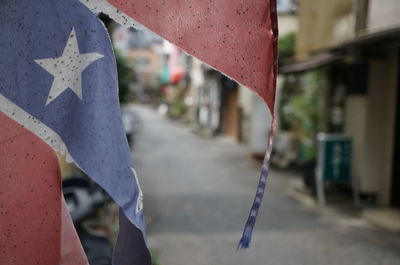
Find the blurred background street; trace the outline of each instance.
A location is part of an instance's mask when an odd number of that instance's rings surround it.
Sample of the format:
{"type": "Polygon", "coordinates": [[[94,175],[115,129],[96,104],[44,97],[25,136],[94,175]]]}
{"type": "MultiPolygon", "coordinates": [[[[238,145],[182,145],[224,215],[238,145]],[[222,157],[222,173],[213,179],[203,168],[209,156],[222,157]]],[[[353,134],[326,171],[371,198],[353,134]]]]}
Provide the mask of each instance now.
{"type": "Polygon", "coordinates": [[[248,148],[225,137],[208,139],[193,133],[190,128],[167,119],[148,107],[135,107],[143,121],[133,153],[137,171],[142,182],[148,227],[148,238],[150,246],[156,250],[159,264],[168,265],[181,264],[202,265],[247,264],[251,265],[270,264],[341,264],[384,265],[399,264],[400,254],[399,236],[371,226],[363,219],[328,211],[324,212],[295,200],[286,194],[291,183],[296,179],[293,173],[279,170],[272,170],[264,202],[257,222],[251,248],[247,250],[235,251],[254,193],[261,164],[248,156],[248,148]]]}
{"type": "MultiPolygon", "coordinates": [[[[250,249],[236,252],[236,248],[255,193],[272,118],[264,102],[249,90],[165,40],[143,28],[125,28],[104,15],[99,14],[111,36],[117,61],[122,118],[143,191],[149,243],[156,265],[245,265],[302,265],[326,264],[400,265],[400,16],[400,0],[338,0],[332,1],[310,0],[279,0],[278,5],[279,35],[279,65],[275,111],[277,126],[271,161],[272,169],[250,249]]],[[[118,229],[116,219],[108,218],[112,224],[103,225],[113,240],[118,229]]],[[[63,163],[64,177],[80,175],[63,163]]],[[[117,216],[111,206],[111,216],[117,216]]]]}

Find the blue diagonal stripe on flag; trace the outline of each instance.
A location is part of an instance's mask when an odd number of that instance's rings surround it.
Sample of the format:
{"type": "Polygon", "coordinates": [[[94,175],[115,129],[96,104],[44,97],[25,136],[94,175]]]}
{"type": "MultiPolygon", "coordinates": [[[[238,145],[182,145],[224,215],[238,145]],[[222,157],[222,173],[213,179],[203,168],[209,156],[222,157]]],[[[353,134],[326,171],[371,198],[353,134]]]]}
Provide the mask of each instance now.
{"type": "Polygon", "coordinates": [[[0,87],[1,111],[16,121],[21,121],[26,128],[44,140],[57,151],[62,150],[88,175],[105,189],[121,208],[121,231],[129,232],[120,237],[118,246],[123,245],[126,251],[116,251],[119,255],[117,260],[125,260],[130,262],[118,264],[150,264],[150,256],[145,243],[145,226],[142,205],[142,196],[129,149],[124,132],[120,114],[116,65],[111,43],[104,25],[99,20],[88,8],[76,0],[44,0],[40,1],[22,0],[2,0],[0,4],[1,10],[8,10],[0,18],[0,57],[0,87]],[[12,109],[20,111],[8,111],[12,109]]]}

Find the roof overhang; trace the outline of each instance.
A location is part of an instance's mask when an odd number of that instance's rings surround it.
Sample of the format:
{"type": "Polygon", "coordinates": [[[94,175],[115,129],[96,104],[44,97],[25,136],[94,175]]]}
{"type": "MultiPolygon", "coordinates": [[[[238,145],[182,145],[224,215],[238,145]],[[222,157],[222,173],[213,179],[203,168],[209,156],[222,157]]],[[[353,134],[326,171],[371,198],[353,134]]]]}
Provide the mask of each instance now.
{"type": "Polygon", "coordinates": [[[280,65],[279,69],[279,73],[285,74],[292,73],[300,72],[310,70],[343,59],[348,51],[354,48],[359,48],[371,46],[384,43],[389,43],[398,42],[400,46],[400,27],[396,27],[379,31],[367,33],[361,35],[352,40],[336,46],[326,49],[322,50],[317,53],[313,54],[305,60],[293,60],[289,62],[284,62],[280,65]]]}
{"type": "Polygon", "coordinates": [[[285,74],[288,73],[293,73],[300,72],[313,69],[321,66],[326,65],[334,61],[342,59],[344,57],[342,54],[328,51],[324,52],[323,52],[313,55],[305,60],[295,61],[290,63],[284,64],[282,64],[279,68],[279,73],[285,74]]]}

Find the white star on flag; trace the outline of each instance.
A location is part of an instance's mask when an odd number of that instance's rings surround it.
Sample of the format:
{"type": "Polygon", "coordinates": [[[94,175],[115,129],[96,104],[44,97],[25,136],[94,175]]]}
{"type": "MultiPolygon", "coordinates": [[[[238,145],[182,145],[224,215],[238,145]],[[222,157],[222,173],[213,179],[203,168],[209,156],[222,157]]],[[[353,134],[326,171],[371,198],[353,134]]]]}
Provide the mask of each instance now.
{"type": "Polygon", "coordinates": [[[46,106],[50,103],[66,90],[69,88],[82,100],[82,84],[81,80],[82,72],[85,68],[95,61],[105,56],[98,53],[80,53],[79,50],[76,34],[74,28],[73,28],[69,36],[68,40],[61,57],[41,59],[33,60],[47,71],[54,76],[54,79],[46,102],[46,106]]]}

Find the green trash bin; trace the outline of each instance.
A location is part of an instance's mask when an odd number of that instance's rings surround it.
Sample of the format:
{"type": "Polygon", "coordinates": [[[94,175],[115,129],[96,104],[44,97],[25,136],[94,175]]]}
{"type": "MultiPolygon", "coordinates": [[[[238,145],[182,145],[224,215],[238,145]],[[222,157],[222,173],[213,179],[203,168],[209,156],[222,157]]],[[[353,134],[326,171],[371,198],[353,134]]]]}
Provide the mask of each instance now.
{"type": "Polygon", "coordinates": [[[317,164],[316,185],[319,204],[325,204],[324,181],[351,181],[352,179],[351,171],[352,153],[352,139],[340,134],[330,134],[320,133],[318,136],[318,157],[317,164]]]}

